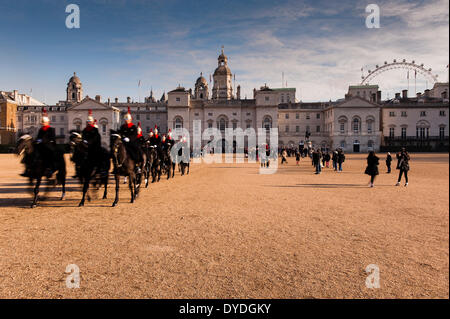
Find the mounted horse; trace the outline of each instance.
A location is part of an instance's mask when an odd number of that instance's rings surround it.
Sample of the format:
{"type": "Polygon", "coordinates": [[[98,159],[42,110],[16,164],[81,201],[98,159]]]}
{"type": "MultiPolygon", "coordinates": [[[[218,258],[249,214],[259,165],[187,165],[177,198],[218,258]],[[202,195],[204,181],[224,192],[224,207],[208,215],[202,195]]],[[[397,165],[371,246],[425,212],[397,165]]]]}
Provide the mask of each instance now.
{"type": "Polygon", "coordinates": [[[26,167],[26,175],[28,176],[31,186],[35,180],[34,197],[30,208],[33,208],[37,206],[39,195],[39,189],[44,175],[49,181],[56,172],[56,183],[62,185],[62,194],[60,199],[64,201],[65,195],[66,169],[65,160],[62,152],[56,151],[53,155],[54,163],[49,161],[53,160],[45,155],[49,153],[44,150],[45,146],[39,141],[33,141],[33,139],[30,135],[26,134],[20,137],[16,145],[16,154],[19,156],[24,155],[22,162],[26,167]]]}
{"type": "MultiPolygon", "coordinates": [[[[83,142],[82,135],[76,132],[73,132],[70,137],[70,142],[72,154],[71,160],[75,163],[77,175],[83,187],[83,196],[78,206],[84,206],[86,195],[91,181],[93,182],[93,186],[99,188],[104,184],[104,190],[103,199],[107,199],[107,190],[109,175],[109,171],[111,166],[110,155],[107,150],[102,147],[97,151],[89,150],[89,146],[85,140],[83,142]]],[[[87,198],[89,202],[90,200],[89,194],[87,198]]]]}
{"type": "Polygon", "coordinates": [[[113,165],[114,169],[113,173],[115,177],[116,185],[116,194],[115,199],[112,205],[113,207],[117,205],[119,198],[119,194],[120,176],[124,176],[127,177],[129,185],[131,197],[131,203],[133,203],[137,196],[139,191],[136,181],[136,173],[135,171],[136,165],[132,158],[128,153],[125,146],[121,136],[117,131],[111,130],[110,146],[113,165]]]}

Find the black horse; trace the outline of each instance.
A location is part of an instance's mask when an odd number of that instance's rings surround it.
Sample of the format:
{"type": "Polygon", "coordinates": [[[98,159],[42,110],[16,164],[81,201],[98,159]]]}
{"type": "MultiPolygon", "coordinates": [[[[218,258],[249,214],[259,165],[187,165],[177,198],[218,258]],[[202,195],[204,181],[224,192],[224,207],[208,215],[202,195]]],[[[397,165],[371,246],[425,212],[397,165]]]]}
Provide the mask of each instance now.
{"type": "Polygon", "coordinates": [[[112,205],[113,207],[117,205],[119,198],[119,192],[120,176],[125,176],[128,180],[131,196],[131,203],[133,203],[137,196],[139,191],[136,181],[135,163],[131,157],[128,153],[124,144],[123,144],[121,135],[117,131],[111,130],[110,146],[111,150],[111,155],[114,169],[113,174],[115,175],[116,187],[116,194],[115,199],[112,205]]]}
{"type": "MultiPolygon", "coordinates": [[[[30,135],[26,134],[20,137],[16,145],[16,151],[17,155],[24,155],[23,163],[25,164],[31,186],[33,185],[33,181],[36,180],[34,191],[34,197],[30,208],[33,208],[37,206],[39,195],[39,190],[42,180],[42,179],[51,168],[51,163],[48,162],[40,150],[42,145],[33,141],[33,139],[30,135]]],[[[54,171],[52,174],[56,173],[56,183],[62,185],[62,194],[60,199],[64,201],[65,195],[66,169],[64,156],[62,152],[56,152],[55,156],[56,160],[54,164],[54,171]]],[[[48,180],[50,180],[52,176],[47,176],[48,180]]]]}
{"type": "MultiPolygon", "coordinates": [[[[111,165],[110,155],[106,149],[101,148],[98,153],[99,158],[95,164],[89,156],[88,145],[82,141],[82,137],[78,132],[73,132],[70,137],[70,142],[72,154],[71,160],[75,163],[78,176],[83,187],[83,195],[79,206],[84,206],[86,196],[91,180],[93,183],[94,187],[100,188],[104,184],[104,190],[103,199],[107,199],[107,191],[109,175],[109,172],[111,165]]],[[[88,202],[90,198],[88,194],[88,202]]]]}
{"type": "MultiPolygon", "coordinates": [[[[161,161],[159,177],[162,174],[167,174],[167,179],[170,179],[170,177],[174,178],[175,168],[175,161],[172,161],[171,155],[170,152],[170,147],[169,147],[162,149],[160,152],[160,161],[161,161]]],[[[158,180],[159,182],[159,178],[158,176],[158,180]]]]}
{"type": "Polygon", "coordinates": [[[156,174],[154,174],[154,167],[156,167],[159,165],[158,154],[156,150],[156,146],[152,146],[150,143],[150,140],[146,139],[142,146],[142,148],[145,159],[143,167],[143,173],[145,180],[145,187],[147,188],[149,183],[150,177],[150,173],[152,176],[152,181],[153,183],[156,177],[156,174]]]}

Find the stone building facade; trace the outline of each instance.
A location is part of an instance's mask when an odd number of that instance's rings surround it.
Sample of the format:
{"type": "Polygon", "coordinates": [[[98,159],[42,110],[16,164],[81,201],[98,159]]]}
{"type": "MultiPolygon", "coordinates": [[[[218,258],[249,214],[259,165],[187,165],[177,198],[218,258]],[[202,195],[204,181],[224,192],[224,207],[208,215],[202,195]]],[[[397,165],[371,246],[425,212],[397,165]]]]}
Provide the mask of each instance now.
{"type": "MultiPolygon", "coordinates": [[[[225,128],[242,129],[263,129],[279,128],[279,147],[296,147],[301,143],[306,143],[306,134],[312,146],[333,149],[340,147],[347,152],[358,152],[377,151],[403,145],[421,150],[448,150],[449,141],[448,115],[449,111],[448,83],[435,83],[433,88],[410,98],[407,91],[395,94],[395,98],[383,101],[378,85],[352,85],[343,99],[326,102],[298,102],[295,88],[271,88],[265,85],[253,90],[252,98],[242,98],[240,84],[234,90],[232,72],[228,65],[228,59],[223,50],[218,58],[211,89],[202,74],[196,79],[193,90],[179,86],[157,100],[151,91],[143,103],[135,103],[129,97],[125,103],[117,99],[104,101],[98,95],[93,99],[83,96],[83,85],[75,73],[67,82],[66,99],[54,105],[46,105],[16,92],[0,92],[1,117],[1,144],[13,143],[16,134],[28,133],[35,135],[40,126],[42,108],[46,109],[56,130],[58,143],[67,143],[70,130],[80,130],[84,127],[89,108],[97,120],[102,137],[102,143],[106,146],[109,142],[109,130],[118,128],[123,122],[123,118],[129,107],[135,124],[139,122],[145,134],[156,126],[162,134],[170,130],[178,132],[183,128],[189,132],[192,141],[194,120],[200,120],[202,130],[216,127],[224,137],[225,128]]],[[[202,146],[209,141],[204,140],[202,146]]]]}

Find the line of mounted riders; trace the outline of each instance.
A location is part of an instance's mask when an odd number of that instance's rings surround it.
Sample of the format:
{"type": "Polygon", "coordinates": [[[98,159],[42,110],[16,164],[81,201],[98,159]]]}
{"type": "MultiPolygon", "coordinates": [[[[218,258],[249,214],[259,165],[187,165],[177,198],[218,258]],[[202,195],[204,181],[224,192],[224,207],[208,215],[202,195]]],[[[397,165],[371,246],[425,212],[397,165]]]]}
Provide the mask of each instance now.
{"type": "MultiPolygon", "coordinates": [[[[128,111],[124,118],[125,122],[118,131],[110,130],[110,152],[101,146],[101,137],[98,130],[97,123],[90,109],[86,125],[82,132],[72,132],[70,138],[71,160],[75,165],[75,177],[81,182],[83,194],[79,206],[84,206],[86,197],[90,200],[89,194],[87,195],[90,184],[98,189],[104,185],[103,199],[107,199],[107,190],[110,171],[112,162],[113,169],[112,173],[115,177],[116,187],[115,199],[112,206],[116,206],[119,200],[119,192],[120,176],[124,176],[128,181],[132,204],[138,196],[142,180],[147,188],[151,177],[152,182],[159,181],[162,175],[167,175],[167,179],[174,177],[175,169],[175,163],[179,162],[178,168],[182,175],[189,174],[189,156],[182,156],[183,148],[189,155],[189,149],[185,136],[179,141],[180,147],[176,155],[179,159],[172,158],[171,153],[172,146],[176,143],[170,130],[167,135],[159,135],[157,127],[149,133],[147,137],[143,136],[139,121],[137,126],[133,124],[129,107],[128,111]]],[[[49,117],[44,109],[42,119],[42,125],[35,140],[28,133],[19,138],[16,148],[17,155],[23,155],[22,162],[25,166],[25,170],[22,176],[29,178],[30,185],[34,185],[34,196],[31,208],[36,207],[39,197],[39,188],[44,176],[55,185],[59,183],[62,187],[61,201],[65,199],[66,166],[63,152],[57,149],[55,139],[55,130],[51,127],[49,117]],[[56,179],[51,179],[56,173],[56,179]]]]}

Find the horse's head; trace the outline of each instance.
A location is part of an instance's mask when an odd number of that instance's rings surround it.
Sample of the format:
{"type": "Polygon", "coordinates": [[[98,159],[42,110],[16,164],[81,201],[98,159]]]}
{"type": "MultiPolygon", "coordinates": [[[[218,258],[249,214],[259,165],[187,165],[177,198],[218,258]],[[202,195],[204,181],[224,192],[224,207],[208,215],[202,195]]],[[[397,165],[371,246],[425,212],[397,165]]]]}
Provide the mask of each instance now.
{"type": "Polygon", "coordinates": [[[117,153],[122,144],[122,140],[121,135],[116,132],[112,132],[110,136],[110,146],[112,153],[117,153]]]}
{"type": "Polygon", "coordinates": [[[16,144],[16,154],[19,156],[23,154],[24,152],[28,154],[32,152],[33,149],[32,144],[33,139],[32,138],[29,134],[23,134],[18,140],[16,144]]]}

